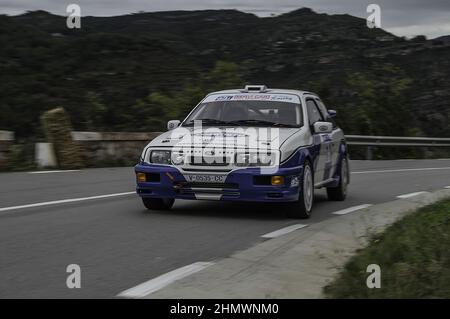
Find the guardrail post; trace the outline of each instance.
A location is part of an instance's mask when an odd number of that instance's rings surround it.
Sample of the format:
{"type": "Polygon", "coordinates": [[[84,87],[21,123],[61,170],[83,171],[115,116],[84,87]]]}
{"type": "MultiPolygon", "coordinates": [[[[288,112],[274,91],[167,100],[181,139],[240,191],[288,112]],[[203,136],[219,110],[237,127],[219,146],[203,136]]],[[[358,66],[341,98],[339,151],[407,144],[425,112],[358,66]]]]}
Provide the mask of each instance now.
{"type": "Polygon", "coordinates": [[[372,160],[373,158],[373,153],[372,146],[368,146],[367,148],[366,157],[367,160],[372,160]]]}
{"type": "Polygon", "coordinates": [[[10,166],[10,148],[13,144],[15,139],[14,134],[13,132],[0,130],[0,170],[5,169],[9,166],[10,166]]]}

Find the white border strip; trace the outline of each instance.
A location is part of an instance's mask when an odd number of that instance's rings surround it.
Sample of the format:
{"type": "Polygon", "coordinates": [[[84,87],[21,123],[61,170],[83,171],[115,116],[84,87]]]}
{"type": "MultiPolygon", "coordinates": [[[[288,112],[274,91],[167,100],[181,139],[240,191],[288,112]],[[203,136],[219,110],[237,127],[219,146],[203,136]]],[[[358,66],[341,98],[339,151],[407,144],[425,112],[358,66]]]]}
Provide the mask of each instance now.
{"type": "Polygon", "coordinates": [[[400,199],[404,199],[413,197],[424,194],[425,194],[429,193],[425,191],[419,191],[421,192],[417,192],[405,194],[396,196],[396,197],[400,199]]]}
{"type": "Polygon", "coordinates": [[[4,212],[9,211],[22,209],[39,207],[46,206],[61,204],[77,202],[86,201],[90,200],[101,199],[113,197],[124,196],[133,194],[137,194],[136,193],[135,191],[132,192],[118,193],[87,197],[82,198],[78,198],[59,200],[44,202],[37,203],[24,205],[8,207],[0,208],[0,212],[4,212]]]}
{"type": "Polygon", "coordinates": [[[373,205],[371,204],[364,204],[360,205],[351,207],[341,210],[334,212],[331,214],[338,215],[343,215],[360,210],[367,208],[373,205]]]}
{"type": "Polygon", "coordinates": [[[271,232],[261,236],[262,238],[266,238],[270,239],[282,236],[283,235],[287,234],[294,231],[308,226],[309,225],[303,224],[296,224],[271,232]]]}
{"type": "Polygon", "coordinates": [[[443,188],[447,189],[450,189],[450,186],[446,186],[443,188]]]}
{"type": "Polygon", "coordinates": [[[156,291],[161,289],[178,280],[182,279],[186,277],[202,270],[214,264],[215,263],[209,262],[197,262],[192,264],[176,269],[129,289],[122,292],[117,295],[118,297],[131,298],[142,298],[156,291]]]}
{"type": "Polygon", "coordinates": [[[439,167],[437,168],[423,168],[409,169],[405,169],[385,170],[377,170],[361,171],[357,171],[350,173],[353,174],[360,174],[379,173],[385,173],[400,172],[419,171],[423,171],[442,170],[450,170],[450,167],[439,167]]]}

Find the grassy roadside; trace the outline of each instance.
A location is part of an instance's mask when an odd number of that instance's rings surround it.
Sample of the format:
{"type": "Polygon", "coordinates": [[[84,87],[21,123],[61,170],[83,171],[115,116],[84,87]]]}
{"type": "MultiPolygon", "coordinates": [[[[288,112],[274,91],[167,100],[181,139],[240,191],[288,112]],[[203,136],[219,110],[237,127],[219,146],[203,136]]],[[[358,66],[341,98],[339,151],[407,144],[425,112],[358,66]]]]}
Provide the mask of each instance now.
{"type": "Polygon", "coordinates": [[[425,207],[397,222],[376,238],[373,239],[369,246],[359,251],[345,266],[338,278],[323,290],[327,298],[450,298],[450,198],[432,205],[425,207]],[[366,271],[368,264],[378,264],[381,268],[381,289],[368,289],[365,281],[369,275],[366,271]]]}

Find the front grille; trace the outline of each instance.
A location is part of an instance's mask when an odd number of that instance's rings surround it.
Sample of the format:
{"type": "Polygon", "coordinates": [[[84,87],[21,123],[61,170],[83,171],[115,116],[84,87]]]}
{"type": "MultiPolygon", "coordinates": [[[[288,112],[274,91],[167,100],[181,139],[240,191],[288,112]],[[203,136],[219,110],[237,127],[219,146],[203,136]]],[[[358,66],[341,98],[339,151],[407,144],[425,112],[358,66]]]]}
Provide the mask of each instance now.
{"type": "Polygon", "coordinates": [[[229,166],[229,165],[231,161],[230,157],[225,156],[217,157],[204,157],[206,156],[199,157],[191,156],[189,160],[191,166],[229,166]]]}
{"type": "Polygon", "coordinates": [[[194,168],[188,168],[184,167],[183,170],[187,172],[207,172],[209,173],[214,172],[221,173],[225,172],[229,172],[232,170],[230,169],[217,169],[207,168],[209,169],[201,168],[200,169],[194,168]]]}
{"type": "Polygon", "coordinates": [[[181,184],[174,184],[175,192],[181,195],[187,195],[191,196],[194,195],[211,194],[231,196],[238,197],[240,194],[238,187],[240,186],[236,183],[185,183],[181,184]]]}

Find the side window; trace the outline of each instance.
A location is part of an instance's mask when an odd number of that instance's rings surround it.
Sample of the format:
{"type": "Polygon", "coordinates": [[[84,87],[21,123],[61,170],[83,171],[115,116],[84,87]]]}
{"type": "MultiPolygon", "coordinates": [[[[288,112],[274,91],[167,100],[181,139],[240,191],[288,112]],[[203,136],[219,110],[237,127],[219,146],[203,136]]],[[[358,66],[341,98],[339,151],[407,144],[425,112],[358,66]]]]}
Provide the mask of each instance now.
{"type": "Polygon", "coordinates": [[[318,99],[316,99],[316,102],[321,113],[325,119],[326,120],[330,119],[329,118],[328,112],[324,104],[318,99]]]}
{"type": "Polygon", "coordinates": [[[323,118],[314,100],[310,99],[309,98],[306,102],[308,114],[309,122],[310,125],[312,125],[316,122],[319,121],[323,121],[323,118]]]}
{"type": "Polygon", "coordinates": [[[317,99],[316,101],[318,105],[320,110],[324,117],[326,121],[331,122],[333,124],[333,128],[337,128],[337,125],[333,118],[332,118],[329,116],[327,108],[325,106],[322,101],[317,99]]]}

